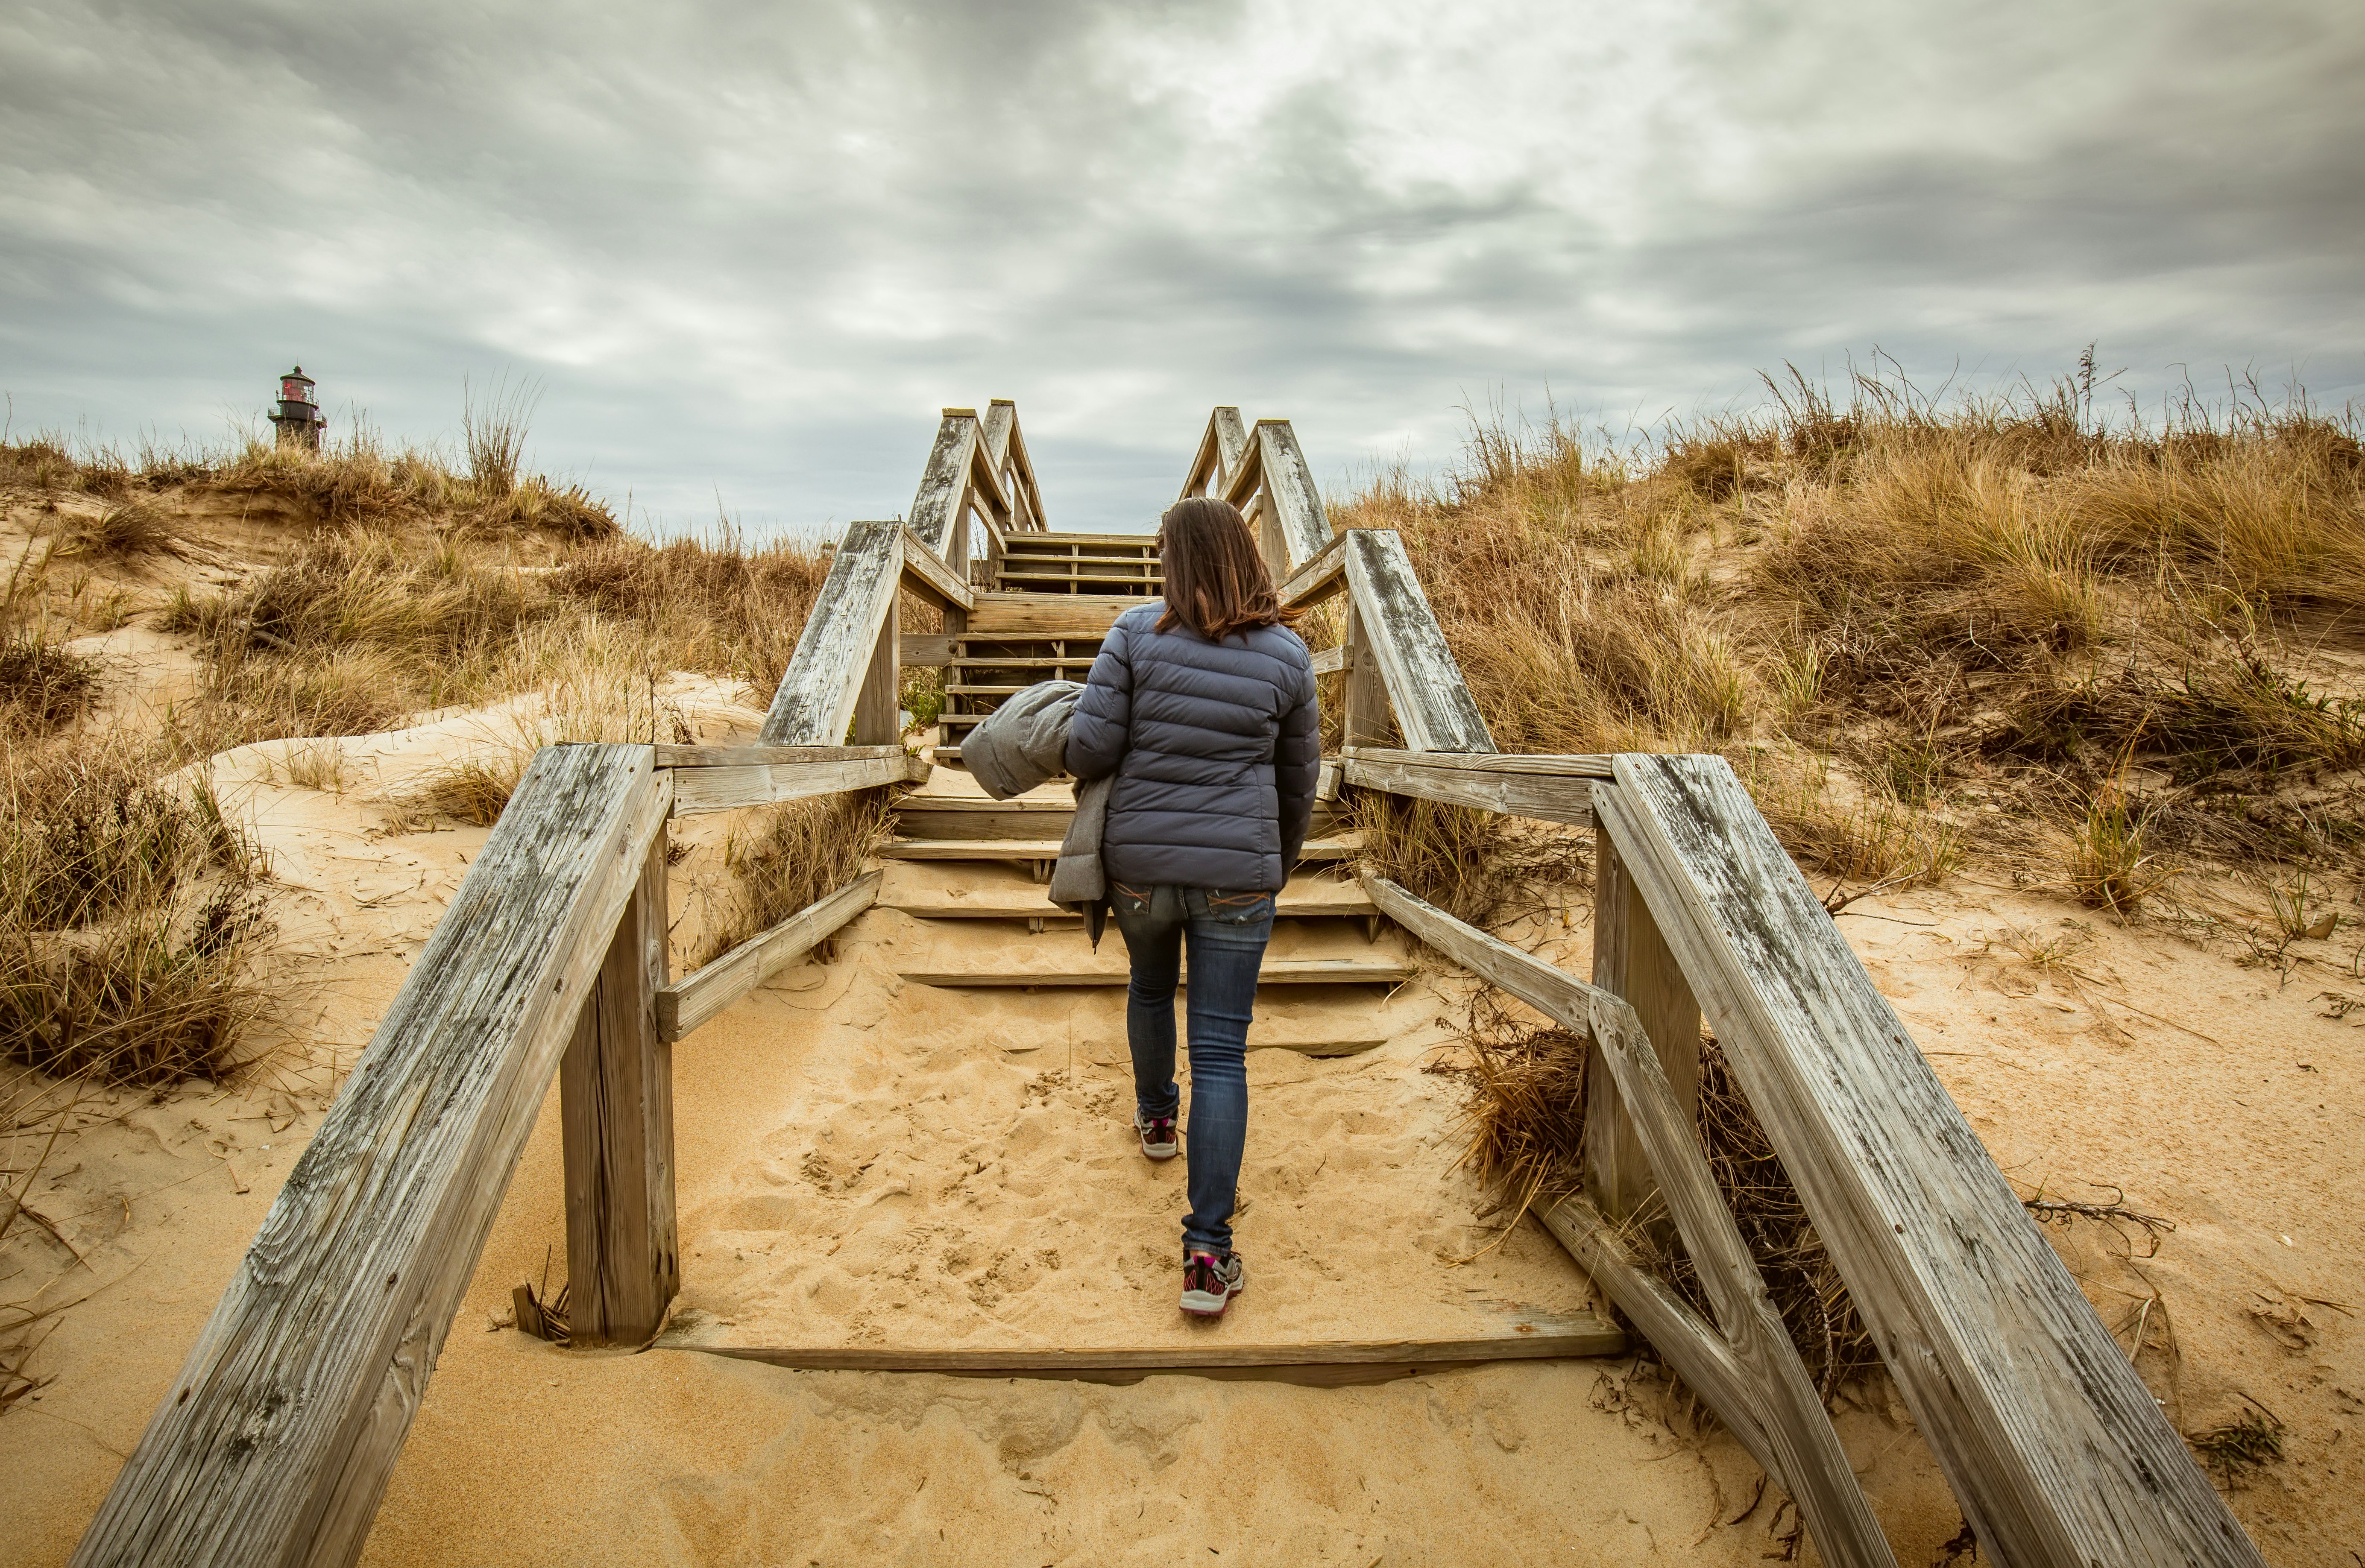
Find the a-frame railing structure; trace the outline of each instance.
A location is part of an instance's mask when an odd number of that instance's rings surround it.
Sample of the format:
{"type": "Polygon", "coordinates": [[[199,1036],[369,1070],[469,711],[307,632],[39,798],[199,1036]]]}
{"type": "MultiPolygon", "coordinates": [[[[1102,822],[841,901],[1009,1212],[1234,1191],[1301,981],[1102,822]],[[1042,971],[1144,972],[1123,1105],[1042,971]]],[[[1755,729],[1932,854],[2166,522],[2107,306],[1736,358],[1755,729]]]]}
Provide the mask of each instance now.
{"type": "MultiPolygon", "coordinates": [[[[2010,1568],[2262,1562],[1726,765],[1718,757],[1498,754],[1394,531],[1333,531],[1290,424],[1218,409],[1210,420],[1182,488],[1242,506],[1292,605],[1346,596],[1346,639],[1316,663],[1339,683],[1346,745],[1323,772],[1326,794],[1364,789],[1595,828],[1597,900],[1589,983],[1456,920],[1375,874],[1362,877],[1373,902],[1429,946],[1593,1042],[1585,1192],[1556,1202],[1544,1223],[1793,1500],[1826,1562],[1889,1565],[1894,1560],[1710,1173],[1695,1131],[1700,1025],[1705,1014],[1986,1552],[2010,1568]],[[1705,1319],[1635,1259],[1631,1226],[1673,1222],[1714,1308],[1705,1319]]],[[[916,780],[927,772],[897,735],[898,598],[908,588],[960,624],[1009,533],[1044,528],[1042,505],[1013,407],[947,410],[909,518],[849,527],[755,746],[572,745],[538,755],[258,1235],[80,1546],[76,1564],[337,1564],[353,1562],[550,1081],[562,1083],[572,1342],[641,1345],[657,1331],[677,1287],[669,1045],[870,905],[874,871],[679,981],[666,979],[666,822],[674,816],[916,780]]]]}

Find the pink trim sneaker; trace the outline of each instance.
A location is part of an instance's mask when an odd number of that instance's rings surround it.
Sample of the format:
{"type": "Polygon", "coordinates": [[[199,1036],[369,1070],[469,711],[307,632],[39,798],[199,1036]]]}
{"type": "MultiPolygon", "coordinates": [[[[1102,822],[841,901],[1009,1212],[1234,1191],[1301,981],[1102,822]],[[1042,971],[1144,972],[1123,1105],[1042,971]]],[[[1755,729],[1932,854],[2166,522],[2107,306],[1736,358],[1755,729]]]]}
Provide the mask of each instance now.
{"type": "Polygon", "coordinates": [[[1137,1109],[1135,1127],[1139,1137],[1142,1153],[1152,1161],[1164,1161],[1175,1158],[1179,1149],[1176,1119],[1172,1117],[1145,1119],[1137,1109]]]}
{"type": "Polygon", "coordinates": [[[1244,1291],[1244,1267],[1237,1251],[1218,1257],[1209,1252],[1195,1249],[1186,1252],[1183,1292],[1180,1302],[1182,1312],[1213,1318],[1223,1316],[1230,1301],[1244,1291]]]}

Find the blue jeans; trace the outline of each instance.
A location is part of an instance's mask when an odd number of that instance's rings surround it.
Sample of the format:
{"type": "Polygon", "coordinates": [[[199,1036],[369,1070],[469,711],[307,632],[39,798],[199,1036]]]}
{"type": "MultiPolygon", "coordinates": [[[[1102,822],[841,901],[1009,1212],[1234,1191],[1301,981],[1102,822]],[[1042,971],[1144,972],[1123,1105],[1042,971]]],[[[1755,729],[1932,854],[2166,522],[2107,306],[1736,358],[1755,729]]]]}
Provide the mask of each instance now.
{"type": "Polygon", "coordinates": [[[1272,892],[1235,892],[1167,885],[1133,889],[1111,879],[1114,916],[1128,949],[1131,966],[1126,1019],[1138,1111],[1144,1119],[1176,1117],[1181,1101],[1175,1079],[1174,999],[1186,937],[1190,968],[1187,1018],[1193,1096],[1187,1136],[1189,1211],[1183,1225],[1184,1249],[1227,1254],[1247,1122],[1246,1042],[1262,958],[1272,933],[1274,903],[1272,892]]]}

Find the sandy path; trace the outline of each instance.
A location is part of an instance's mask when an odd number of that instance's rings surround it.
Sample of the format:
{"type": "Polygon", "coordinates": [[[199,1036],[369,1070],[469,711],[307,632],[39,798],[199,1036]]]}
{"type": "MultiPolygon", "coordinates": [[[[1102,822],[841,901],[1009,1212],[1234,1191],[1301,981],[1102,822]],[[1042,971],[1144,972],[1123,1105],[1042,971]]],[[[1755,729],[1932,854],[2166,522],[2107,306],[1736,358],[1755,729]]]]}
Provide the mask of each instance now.
{"type": "MultiPolygon", "coordinates": [[[[1348,1391],[1159,1378],[1130,1387],[790,1372],[683,1351],[583,1356],[494,1327],[518,1279],[565,1269],[555,1103],[536,1127],[365,1552],[371,1563],[533,1563],[628,1557],[664,1562],[1117,1562],[1207,1556],[1255,1562],[1755,1562],[1777,1518],[1730,1440],[1680,1441],[1624,1364],[1505,1365],[1348,1391]]],[[[2346,951],[2319,943],[2290,977],[2032,897],[1965,885],[1860,909],[1841,923],[2007,1172],[2025,1190],[2090,1198],[2101,1182],[2177,1225],[2151,1255],[2091,1224],[2048,1231],[2183,1430],[2202,1433],[2256,1402],[2285,1425],[2286,1458],[2244,1480],[2232,1503],[2278,1568],[2348,1566],[2365,1532],[2365,1478],[2353,1457],[2365,1411],[2360,1036],[2334,1002],[2346,951]]],[[[1112,995],[933,991],[892,978],[922,963],[1013,962],[1055,939],[876,912],[849,930],[837,965],[797,969],[677,1048],[685,1308],[712,1328],[824,1343],[1149,1343],[1187,1334],[1171,1307],[1181,1167],[1148,1168],[1127,1146],[1122,1030],[1112,995]]],[[[44,1263],[50,1297],[90,1296],[61,1316],[31,1370],[55,1380],[0,1419],[0,1525],[14,1562],[62,1562],[482,834],[369,838],[364,803],[278,782],[241,793],[284,860],[299,1005],[274,1070],[235,1089],[97,1103],[35,1198],[88,1261],[44,1263]]],[[[1259,1050],[1241,1231],[1255,1282],[1224,1334],[1357,1336],[1484,1318],[1496,1303],[1574,1306],[1586,1287],[1532,1227],[1474,1264],[1446,1266],[1482,1240],[1452,1159],[1451,1081],[1420,1071],[1456,984],[1361,1000],[1385,1046],[1337,1060],[1259,1050]]],[[[1931,1562],[1957,1518],[1911,1432],[1886,1411],[1850,1411],[1840,1425],[1903,1563],[1931,1562]]],[[[1338,1029],[1344,1002],[1306,996],[1270,1028],[1338,1029]]],[[[1584,963],[1584,924],[1519,936],[1584,963]]]]}

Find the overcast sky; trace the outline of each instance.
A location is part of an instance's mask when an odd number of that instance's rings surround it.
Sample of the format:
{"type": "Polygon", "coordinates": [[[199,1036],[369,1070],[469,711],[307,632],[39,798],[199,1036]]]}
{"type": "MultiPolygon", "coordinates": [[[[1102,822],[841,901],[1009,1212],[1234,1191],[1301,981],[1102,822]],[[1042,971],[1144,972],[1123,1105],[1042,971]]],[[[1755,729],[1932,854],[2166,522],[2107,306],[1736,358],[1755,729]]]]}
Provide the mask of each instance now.
{"type": "Polygon", "coordinates": [[[1450,460],[1467,404],[1559,405],[1615,427],[1755,401],[1758,367],[1836,371],[1881,349],[1925,382],[2052,377],[2089,342],[2146,398],[2184,375],[2222,388],[2227,365],[2337,405],[2365,390],[2365,6],[2355,0],[1925,5],[1817,0],[1288,3],[547,5],[17,0],[0,10],[0,374],[17,431],[212,440],[263,413],[275,374],[299,360],[318,379],[336,432],[359,410],[396,442],[452,436],[465,377],[538,380],[532,457],[668,527],[733,512],[756,530],[811,530],[905,510],[941,406],[1016,398],[1055,525],[1145,527],[1171,496],[1211,404],[1293,420],[1321,479],[1338,488],[1379,459],[1450,460]]]}

